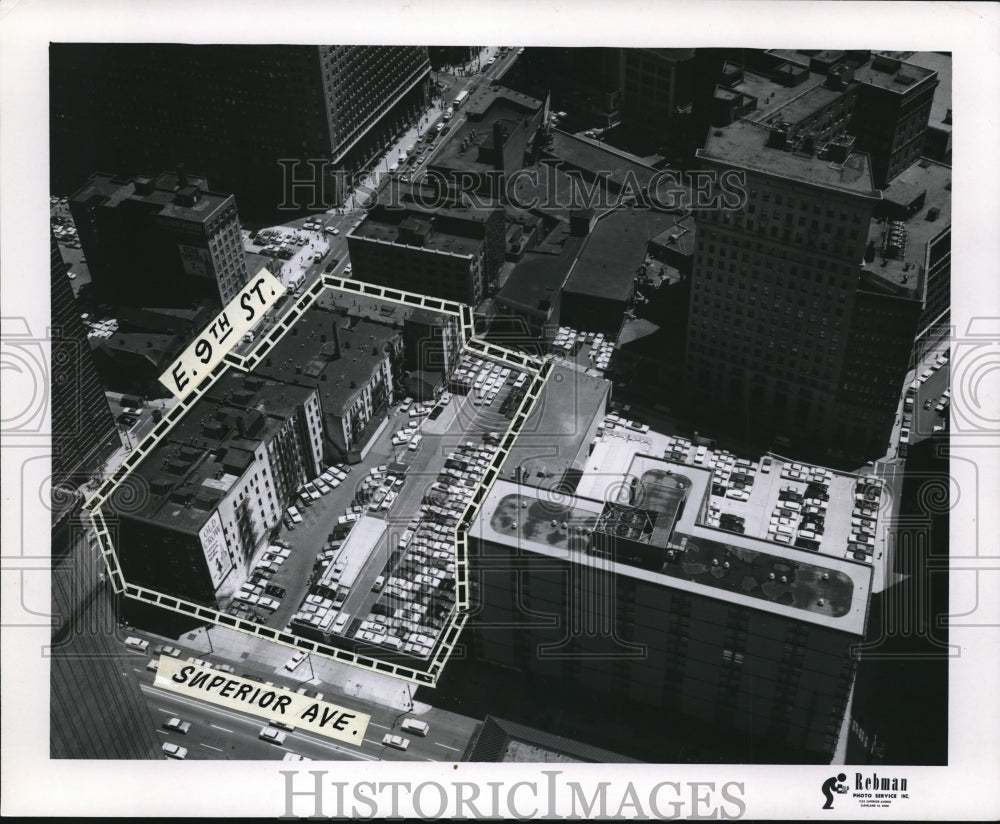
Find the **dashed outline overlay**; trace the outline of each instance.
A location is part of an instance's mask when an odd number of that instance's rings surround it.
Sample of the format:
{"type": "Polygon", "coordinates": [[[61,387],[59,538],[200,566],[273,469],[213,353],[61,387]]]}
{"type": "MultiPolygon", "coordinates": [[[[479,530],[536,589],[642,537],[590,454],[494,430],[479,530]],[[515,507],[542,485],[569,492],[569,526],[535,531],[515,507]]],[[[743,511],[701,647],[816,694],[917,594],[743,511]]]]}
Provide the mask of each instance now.
{"type": "Polygon", "coordinates": [[[435,687],[467,621],[470,608],[467,536],[479,509],[489,493],[519,433],[531,413],[552,370],[551,357],[541,359],[476,338],[472,308],[467,305],[326,274],[311,284],[244,356],[229,352],[184,399],[178,401],[82,506],[92,523],[115,593],[133,599],[233,629],[255,637],[424,686],[435,687]],[[531,380],[479,483],[457,521],[454,532],[456,601],[450,624],[440,633],[433,658],[424,670],[342,649],[250,622],[232,615],[125,581],[103,511],[104,504],[144,458],[154,449],[179,420],[230,368],[249,373],[326,290],[350,295],[371,297],[414,308],[421,308],[458,318],[461,340],[460,352],[472,354],[529,373],[531,380]]]}

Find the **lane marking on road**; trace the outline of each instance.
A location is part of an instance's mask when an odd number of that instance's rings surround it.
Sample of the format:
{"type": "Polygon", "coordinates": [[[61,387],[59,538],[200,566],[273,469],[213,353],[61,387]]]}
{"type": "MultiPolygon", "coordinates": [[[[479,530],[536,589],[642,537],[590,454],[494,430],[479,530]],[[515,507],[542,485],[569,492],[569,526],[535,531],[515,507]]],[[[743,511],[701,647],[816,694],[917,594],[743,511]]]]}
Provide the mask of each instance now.
{"type": "Polygon", "coordinates": [[[204,743],[200,743],[200,747],[201,746],[215,751],[222,752],[224,751],[220,748],[215,747],[204,743]]]}
{"type": "Polygon", "coordinates": [[[166,714],[173,715],[173,711],[160,707],[156,707],[157,710],[166,714]]]}
{"type": "Polygon", "coordinates": [[[458,748],[454,747],[438,742],[432,742],[437,746],[443,747],[457,752],[462,751],[458,748]]]}
{"type": "Polygon", "coordinates": [[[235,731],[220,726],[216,724],[212,723],[210,726],[221,731],[232,734],[235,731]]]}
{"type": "Polygon", "coordinates": [[[168,734],[167,731],[161,729],[157,729],[156,731],[161,734],[166,735],[168,734]]]}
{"type": "Polygon", "coordinates": [[[377,723],[373,721],[369,721],[370,726],[376,727],[387,730],[389,730],[392,728],[377,723]]]}
{"type": "MultiPolygon", "coordinates": [[[[141,687],[144,692],[153,692],[160,693],[176,701],[200,710],[215,713],[238,722],[260,727],[263,719],[251,716],[246,716],[222,709],[214,705],[204,703],[163,691],[162,688],[143,684],[141,687]]],[[[296,729],[295,736],[315,745],[331,749],[344,755],[370,761],[377,761],[378,757],[360,751],[337,746],[330,742],[308,735],[296,729]]],[[[171,715],[175,714],[167,710],[161,710],[171,715]]]]}

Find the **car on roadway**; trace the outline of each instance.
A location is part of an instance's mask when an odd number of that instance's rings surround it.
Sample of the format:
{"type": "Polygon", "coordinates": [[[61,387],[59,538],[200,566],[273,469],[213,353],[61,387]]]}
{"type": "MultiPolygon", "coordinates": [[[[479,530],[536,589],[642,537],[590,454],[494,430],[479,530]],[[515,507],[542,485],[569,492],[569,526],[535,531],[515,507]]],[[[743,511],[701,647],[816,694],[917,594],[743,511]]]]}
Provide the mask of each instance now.
{"type": "Polygon", "coordinates": [[[144,652],[149,648],[149,641],[133,636],[129,636],[124,641],[125,646],[136,651],[144,652]]]}
{"type": "Polygon", "coordinates": [[[383,745],[404,751],[408,748],[410,741],[402,736],[396,735],[390,733],[385,735],[382,740],[383,745]]]}
{"type": "Polygon", "coordinates": [[[291,752],[287,752],[283,757],[282,761],[309,761],[314,760],[306,756],[296,753],[291,752]]]}
{"type": "Polygon", "coordinates": [[[172,717],[163,724],[163,728],[180,734],[185,735],[190,731],[191,726],[191,722],[181,720],[179,717],[172,717]]]}
{"type": "Polygon", "coordinates": [[[192,656],[186,659],[187,662],[190,663],[208,668],[213,667],[210,663],[202,659],[192,656]]]}
{"type": "Polygon", "coordinates": [[[276,598],[282,598],[286,595],[287,591],[284,587],[274,584],[269,584],[265,586],[265,591],[267,594],[276,598]]]}
{"type": "Polygon", "coordinates": [[[261,728],[258,735],[258,739],[278,745],[282,745],[285,741],[287,737],[287,734],[269,726],[261,728]]]}
{"type": "Polygon", "coordinates": [[[165,655],[170,657],[177,658],[181,656],[181,650],[175,647],[167,645],[162,645],[158,651],[161,656],[165,655]]]}
{"type": "Polygon", "coordinates": [[[408,718],[402,723],[401,728],[404,732],[409,732],[424,737],[428,734],[430,728],[427,723],[416,719],[408,718]]]}
{"type": "Polygon", "coordinates": [[[164,742],[161,747],[162,751],[167,758],[179,760],[185,759],[188,753],[187,749],[171,742],[164,742]]]}

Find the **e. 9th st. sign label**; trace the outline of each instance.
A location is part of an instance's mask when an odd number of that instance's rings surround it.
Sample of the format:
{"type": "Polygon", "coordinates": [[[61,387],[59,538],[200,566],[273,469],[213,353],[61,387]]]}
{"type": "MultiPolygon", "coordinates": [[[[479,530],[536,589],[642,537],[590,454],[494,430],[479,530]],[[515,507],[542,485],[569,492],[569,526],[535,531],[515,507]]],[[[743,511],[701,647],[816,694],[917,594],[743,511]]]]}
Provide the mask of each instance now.
{"type": "Polygon", "coordinates": [[[285,286],[264,268],[257,275],[253,276],[241,291],[183,352],[160,378],[160,382],[180,399],[184,398],[199,384],[258,321],[286,290],[285,286]]]}

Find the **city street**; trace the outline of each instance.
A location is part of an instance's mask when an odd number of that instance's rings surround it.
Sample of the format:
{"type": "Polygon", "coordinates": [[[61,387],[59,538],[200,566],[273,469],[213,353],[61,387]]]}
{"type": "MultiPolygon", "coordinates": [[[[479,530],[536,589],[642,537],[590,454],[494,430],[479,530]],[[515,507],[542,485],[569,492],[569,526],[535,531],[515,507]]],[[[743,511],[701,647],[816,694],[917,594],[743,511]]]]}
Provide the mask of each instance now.
{"type": "MultiPolygon", "coordinates": [[[[284,745],[277,745],[259,740],[258,734],[266,722],[255,716],[176,694],[155,685],[155,674],[144,667],[159,640],[140,632],[150,640],[150,655],[133,654],[129,657],[162,738],[188,748],[188,758],[204,760],[257,760],[280,759],[289,751],[317,760],[368,760],[453,761],[459,758],[475,729],[475,720],[410,701],[411,712],[357,698],[356,693],[372,694],[352,673],[363,676],[356,668],[310,656],[291,674],[283,665],[291,650],[265,642],[251,641],[249,647],[267,648],[269,659],[281,658],[282,663],[272,667],[250,655],[243,662],[233,655],[237,675],[250,675],[294,691],[305,682],[324,693],[323,700],[373,716],[363,744],[356,748],[301,730],[289,732],[284,745]],[[400,725],[408,717],[418,717],[431,727],[426,738],[401,732],[400,725]],[[411,742],[406,752],[382,746],[382,736],[391,732],[409,738],[411,742]],[[314,669],[336,668],[343,683],[341,687],[315,677],[303,680],[306,675],[316,675],[314,669]],[[185,735],[162,729],[162,723],[172,717],[192,722],[191,730],[185,735]]],[[[408,695],[412,694],[413,686],[395,679],[387,679],[408,695]]],[[[181,657],[210,655],[202,649],[183,649],[181,657]]],[[[232,632],[217,627],[212,633],[232,632]]],[[[171,645],[181,647],[186,643],[182,640],[171,645]]]]}

